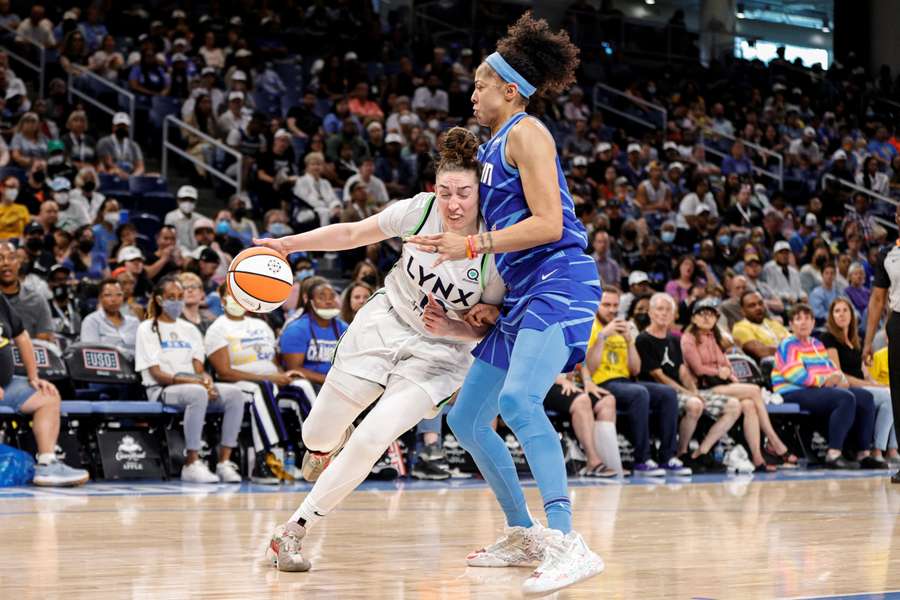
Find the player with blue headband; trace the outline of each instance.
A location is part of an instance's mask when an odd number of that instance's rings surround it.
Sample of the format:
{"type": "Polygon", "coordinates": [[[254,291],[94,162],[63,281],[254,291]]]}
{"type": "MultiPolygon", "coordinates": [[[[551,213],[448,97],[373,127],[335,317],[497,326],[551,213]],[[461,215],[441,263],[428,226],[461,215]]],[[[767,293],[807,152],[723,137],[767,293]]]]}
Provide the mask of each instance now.
{"type": "MultiPolygon", "coordinates": [[[[514,25],[476,72],[472,102],[477,123],[491,129],[491,139],[480,146],[478,156],[483,168],[480,183],[480,206],[486,226],[485,232],[467,237],[449,232],[408,238],[422,250],[438,254],[438,262],[495,253],[497,267],[507,287],[501,318],[473,352],[476,357],[447,420],[462,446],[470,453],[498,499],[507,519],[507,531],[497,542],[466,557],[469,566],[500,567],[540,564],[523,585],[524,594],[544,595],[601,573],[604,563],[572,528],[572,513],[563,454],[558,436],[545,413],[542,402],[558,374],[570,371],[583,360],[602,290],[594,260],[583,251],[587,244],[586,232],[576,215],[552,136],[540,121],[527,115],[526,107],[535,94],[555,96],[574,83],[579,53],[565,32],[553,32],[545,20],[537,20],[527,13],[514,25]],[[531,518],[509,449],[491,425],[498,413],[520,441],[541,494],[549,528],[544,529],[531,518]]],[[[477,312],[473,311],[472,322],[482,323],[477,312]]]]}

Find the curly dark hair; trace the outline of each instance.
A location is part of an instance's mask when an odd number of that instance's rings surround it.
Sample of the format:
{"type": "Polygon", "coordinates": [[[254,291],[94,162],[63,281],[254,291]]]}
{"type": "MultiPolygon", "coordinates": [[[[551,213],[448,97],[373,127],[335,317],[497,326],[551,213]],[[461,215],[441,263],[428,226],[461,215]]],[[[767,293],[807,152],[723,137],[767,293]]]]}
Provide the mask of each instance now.
{"type": "Polygon", "coordinates": [[[477,159],[477,153],[479,142],[475,135],[467,129],[460,127],[453,127],[444,134],[439,150],[439,158],[436,170],[436,174],[446,171],[463,171],[472,170],[480,179],[481,169],[480,164],[477,159]]]}
{"type": "Polygon", "coordinates": [[[576,82],[575,72],[579,64],[579,50],[571,41],[566,31],[553,32],[545,19],[534,19],[530,10],[521,16],[509,29],[507,36],[498,41],[497,50],[509,64],[535,87],[541,96],[556,96],[576,82]]]}

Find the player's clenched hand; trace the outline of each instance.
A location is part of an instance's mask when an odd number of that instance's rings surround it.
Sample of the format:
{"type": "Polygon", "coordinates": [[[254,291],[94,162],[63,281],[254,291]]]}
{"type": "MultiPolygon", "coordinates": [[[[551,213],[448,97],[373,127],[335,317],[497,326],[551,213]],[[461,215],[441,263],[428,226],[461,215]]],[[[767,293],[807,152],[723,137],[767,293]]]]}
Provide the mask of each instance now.
{"type": "Polygon", "coordinates": [[[467,257],[467,248],[466,237],[452,232],[444,232],[444,233],[425,235],[415,235],[406,238],[403,242],[413,244],[420,251],[436,254],[438,254],[438,257],[431,267],[436,267],[446,261],[457,260],[463,259],[467,257]]]}
{"type": "Polygon", "coordinates": [[[428,302],[424,309],[422,318],[425,329],[431,334],[440,337],[445,337],[450,329],[450,324],[444,309],[434,298],[432,294],[428,294],[428,302]]]}
{"type": "Polygon", "coordinates": [[[467,312],[464,318],[465,322],[474,327],[481,327],[495,325],[499,315],[499,307],[488,304],[479,303],[467,312]]]}
{"type": "Polygon", "coordinates": [[[273,239],[275,238],[254,238],[253,243],[258,246],[262,246],[267,247],[285,256],[286,256],[291,252],[296,250],[289,248],[285,238],[273,239]]]}

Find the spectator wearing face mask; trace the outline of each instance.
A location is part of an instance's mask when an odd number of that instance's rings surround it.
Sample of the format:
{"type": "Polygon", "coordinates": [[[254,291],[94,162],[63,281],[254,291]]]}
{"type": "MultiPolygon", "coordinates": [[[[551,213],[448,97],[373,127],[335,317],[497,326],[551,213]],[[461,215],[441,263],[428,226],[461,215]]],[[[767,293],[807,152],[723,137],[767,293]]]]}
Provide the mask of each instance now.
{"type": "Polygon", "coordinates": [[[94,138],[86,133],[88,126],[86,113],[81,110],[75,110],[69,116],[66,122],[66,128],[68,132],[64,136],[62,141],[67,155],[74,165],[80,169],[93,164],[96,158],[96,142],[94,138]]]}
{"type": "Polygon", "coordinates": [[[72,197],[70,181],[64,177],[57,177],[50,181],[50,186],[53,191],[53,199],[59,209],[56,223],[57,227],[71,233],[90,222],[87,204],[81,197],[72,197]]]}
{"type": "Polygon", "coordinates": [[[120,221],[120,209],[117,200],[113,198],[107,198],[100,207],[92,229],[94,236],[94,251],[108,259],[113,245],[117,242],[116,229],[120,221]]]}
{"type": "MultiPolygon", "coordinates": [[[[23,263],[24,271],[39,278],[45,278],[51,266],[55,263],[55,259],[49,248],[47,232],[40,223],[33,221],[25,226],[23,238],[20,242],[20,252],[24,249],[23,263]]],[[[47,290],[47,297],[49,297],[49,290],[47,290]]]]}
{"type": "Polygon", "coordinates": [[[2,179],[2,188],[0,198],[0,240],[17,239],[22,237],[25,226],[29,221],[30,217],[28,210],[25,206],[16,202],[20,189],[19,179],[13,175],[9,175],[2,179]]]}
{"type": "Polygon", "coordinates": [[[47,176],[50,180],[61,177],[70,181],[76,176],[76,170],[66,157],[64,143],[60,140],[54,139],[49,141],[47,147],[48,151],[47,166],[47,176]]]}
{"type": "Polygon", "coordinates": [[[83,201],[88,208],[89,219],[92,223],[96,217],[100,207],[105,199],[105,195],[97,191],[99,180],[96,170],[92,166],[88,166],[81,169],[76,176],[74,182],[74,189],[71,190],[70,195],[71,202],[78,199],[83,201]]]}
{"type": "Polygon", "coordinates": [[[287,214],[283,210],[273,209],[266,212],[263,219],[264,227],[264,232],[259,237],[271,237],[276,238],[293,234],[293,229],[288,225],[289,221],[287,214]]]}
{"type": "Polygon", "coordinates": [[[127,114],[120,112],[113,116],[113,133],[101,139],[98,144],[97,149],[101,171],[125,179],[133,175],[136,176],[144,174],[144,163],[142,151],[139,145],[128,138],[131,121],[127,114]]]}
{"type": "Polygon", "coordinates": [[[70,281],[71,275],[70,269],[64,265],[56,264],[50,270],[48,282],[52,295],[49,305],[53,329],[56,334],[73,341],[77,339],[80,333],[82,321],[80,312],[73,294],[70,281]]]}
{"type": "Polygon", "coordinates": [[[42,296],[34,290],[27,288],[20,282],[21,260],[14,246],[7,241],[0,245],[0,290],[6,298],[11,308],[20,319],[31,337],[35,337],[49,341],[53,341],[53,325],[51,320],[49,307],[42,296]]]}
{"type": "Polygon", "coordinates": [[[166,214],[164,224],[175,228],[177,243],[188,250],[196,249],[197,244],[193,234],[193,226],[199,220],[207,217],[195,211],[196,203],[198,199],[198,191],[193,185],[183,185],[178,189],[177,196],[178,208],[166,214]]]}
{"type": "Polygon", "coordinates": [[[21,189],[16,202],[24,205],[33,216],[37,214],[41,203],[52,197],[52,191],[49,187],[46,174],[46,163],[41,160],[36,160],[31,165],[26,183],[21,189]]]}
{"type": "Polygon", "coordinates": [[[94,235],[92,229],[88,224],[78,228],[74,233],[74,245],[70,252],[68,257],[63,263],[72,273],[76,279],[86,278],[95,279],[101,279],[108,270],[106,257],[102,254],[95,251],[94,244],[94,235]]]}
{"type": "Polygon", "coordinates": [[[245,245],[249,245],[254,239],[259,237],[259,232],[255,223],[248,213],[249,199],[245,194],[235,194],[229,199],[228,208],[232,217],[231,221],[232,229],[238,236],[245,245]]]}
{"type": "Polygon", "coordinates": [[[146,270],[144,257],[140,249],[135,246],[124,246],[118,252],[116,258],[116,263],[120,266],[124,267],[126,271],[132,274],[134,278],[134,295],[138,298],[142,299],[147,297],[153,287],[153,283],[146,270]]]}

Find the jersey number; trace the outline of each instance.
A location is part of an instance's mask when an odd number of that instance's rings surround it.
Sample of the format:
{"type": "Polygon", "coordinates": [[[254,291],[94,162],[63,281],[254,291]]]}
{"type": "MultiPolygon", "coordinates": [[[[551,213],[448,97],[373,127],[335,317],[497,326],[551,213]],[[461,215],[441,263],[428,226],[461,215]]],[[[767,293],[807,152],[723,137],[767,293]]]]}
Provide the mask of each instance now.
{"type": "Polygon", "coordinates": [[[491,185],[493,166],[491,163],[485,163],[483,166],[483,170],[481,178],[481,183],[487,185],[491,185]]]}

